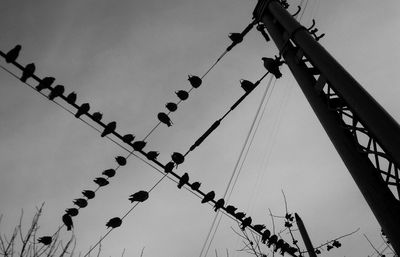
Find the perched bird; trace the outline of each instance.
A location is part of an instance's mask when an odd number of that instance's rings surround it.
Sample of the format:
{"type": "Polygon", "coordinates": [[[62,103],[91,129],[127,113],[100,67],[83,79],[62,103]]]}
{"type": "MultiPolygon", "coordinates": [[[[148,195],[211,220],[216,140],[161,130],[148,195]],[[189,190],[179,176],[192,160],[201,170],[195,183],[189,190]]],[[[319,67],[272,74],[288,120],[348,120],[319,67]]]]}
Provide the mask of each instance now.
{"type": "Polygon", "coordinates": [[[261,233],[262,230],[266,228],[265,225],[261,224],[257,224],[253,226],[254,230],[260,233],[261,233]]]}
{"type": "Polygon", "coordinates": [[[88,199],[93,199],[95,196],[95,192],[91,190],[86,190],[82,191],[82,194],[88,199]]]}
{"type": "Polygon", "coordinates": [[[271,245],[276,243],[278,239],[277,235],[274,234],[273,236],[272,234],[268,240],[267,246],[270,247],[271,245]]]}
{"type": "Polygon", "coordinates": [[[201,203],[206,203],[213,200],[215,196],[215,192],[213,191],[211,191],[207,193],[202,200],[201,203]]]}
{"type": "Polygon", "coordinates": [[[183,101],[187,99],[188,99],[189,95],[189,93],[183,90],[180,90],[175,92],[179,99],[183,101]]]}
{"type": "Polygon", "coordinates": [[[283,256],[285,253],[286,252],[290,253],[289,252],[291,247],[290,246],[288,243],[284,242],[282,247],[281,248],[281,252],[280,252],[283,256]]]}
{"type": "Polygon", "coordinates": [[[229,205],[225,207],[225,209],[228,214],[235,215],[235,210],[236,212],[237,208],[231,205],[229,205]]]}
{"type": "Polygon", "coordinates": [[[231,33],[227,36],[231,39],[233,43],[238,44],[243,41],[243,35],[240,33],[231,33]]]}
{"type": "Polygon", "coordinates": [[[188,80],[193,88],[197,88],[201,86],[202,82],[202,79],[201,78],[197,76],[189,75],[188,78],[188,80]]]}
{"type": "Polygon", "coordinates": [[[188,173],[184,173],[181,177],[178,183],[177,187],[180,189],[186,184],[189,182],[189,177],[188,173]]]}
{"type": "Polygon", "coordinates": [[[125,157],[121,156],[117,156],[115,159],[118,165],[123,166],[125,166],[127,162],[125,157]]]}
{"type": "Polygon", "coordinates": [[[42,79],[36,87],[37,90],[40,91],[47,88],[51,88],[49,87],[54,83],[55,79],[54,77],[46,77],[42,79]]]}
{"type": "Polygon", "coordinates": [[[246,227],[251,225],[252,221],[252,218],[250,217],[245,217],[247,218],[243,219],[241,226],[241,230],[245,230],[246,227]]]}
{"type": "Polygon", "coordinates": [[[217,200],[217,201],[214,206],[214,211],[217,212],[218,210],[219,209],[224,207],[225,201],[222,197],[221,199],[217,200]]]}
{"type": "Polygon", "coordinates": [[[52,237],[50,236],[45,236],[41,237],[37,240],[38,242],[43,244],[46,245],[50,245],[52,242],[52,237]]]}
{"type": "Polygon", "coordinates": [[[92,115],[92,119],[95,121],[100,121],[102,119],[103,115],[102,113],[98,112],[94,112],[92,115]]]}
{"type": "Polygon", "coordinates": [[[235,217],[240,220],[241,220],[247,215],[243,212],[237,212],[236,214],[235,212],[235,217]]]}
{"type": "Polygon", "coordinates": [[[70,209],[66,209],[65,212],[72,217],[76,216],[80,213],[79,212],[77,208],[68,208],[70,209]]]}
{"type": "Polygon", "coordinates": [[[108,177],[109,178],[113,177],[113,175],[114,177],[116,173],[115,169],[108,169],[106,170],[105,170],[101,173],[104,175],[108,177]]]}
{"type": "Polygon", "coordinates": [[[173,112],[177,110],[177,104],[170,102],[166,104],[165,107],[171,112],[173,112]]]}
{"type": "Polygon", "coordinates": [[[32,63],[28,64],[27,64],[24,69],[21,77],[20,80],[25,83],[29,77],[31,77],[34,73],[36,68],[34,64],[32,63]]]}
{"type": "Polygon", "coordinates": [[[81,208],[83,208],[87,206],[88,204],[86,200],[87,199],[79,198],[77,200],[76,198],[73,202],[74,204],[81,208]]]}
{"type": "Polygon", "coordinates": [[[136,201],[137,202],[143,202],[148,199],[149,195],[150,194],[146,191],[142,191],[144,190],[140,191],[139,191],[135,193],[130,196],[129,200],[132,202],[136,201]]]}
{"type": "Polygon", "coordinates": [[[159,155],[159,152],[155,151],[149,151],[146,155],[146,157],[150,160],[156,160],[159,155]]]}
{"type": "Polygon", "coordinates": [[[106,227],[108,228],[112,227],[110,228],[115,228],[120,226],[122,224],[122,220],[118,217],[115,217],[111,219],[106,223],[106,227]]]}
{"type": "Polygon", "coordinates": [[[77,94],[75,92],[71,92],[66,98],[66,101],[70,104],[75,104],[77,98],[77,94]]]}
{"type": "Polygon", "coordinates": [[[175,167],[175,163],[173,162],[169,162],[165,165],[164,170],[164,172],[167,173],[172,172],[173,168],[175,167]]]}
{"type": "Polygon", "coordinates": [[[185,158],[182,154],[178,152],[175,152],[171,155],[172,161],[176,163],[176,165],[182,164],[183,163],[185,158]]]}
{"type": "Polygon", "coordinates": [[[255,84],[247,80],[241,79],[243,80],[240,80],[241,87],[243,88],[246,93],[250,92],[255,88],[255,84]]]}
{"type": "Polygon", "coordinates": [[[105,186],[109,184],[108,180],[102,177],[98,177],[93,180],[96,184],[98,184],[99,187],[101,187],[105,186]]]}
{"type": "Polygon", "coordinates": [[[115,131],[116,127],[116,123],[117,122],[113,121],[109,123],[105,126],[105,127],[101,135],[101,137],[105,137],[107,135],[115,131]]]}
{"type": "Polygon", "coordinates": [[[265,245],[266,241],[267,240],[268,240],[271,234],[271,233],[267,228],[262,234],[261,240],[263,244],[264,243],[265,245]]]}
{"type": "Polygon", "coordinates": [[[144,141],[135,141],[132,145],[132,146],[135,151],[139,151],[143,150],[143,149],[146,145],[147,143],[144,141]]]}
{"type": "Polygon", "coordinates": [[[274,250],[276,253],[278,250],[279,249],[284,250],[282,249],[284,245],[284,243],[285,243],[283,239],[280,239],[276,242],[274,250]]]}
{"type": "Polygon", "coordinates": [[[337,248],[341,247],[341,243],[339,241],[335,240],[334,240],[332,244],[332,246],[336,247],[337,248]]]}
{"type": "Polygon", "coordinates": [[[76,118],[78,118],[82,115],[87,113],[90,109],[90,107],[89,103],[83,103],[77,110],[76,114],[75,115],[76,118]]]}
{"type": "Polygon", "coordinates": [[[279,69],[279,66],[284,62],[279,61],[278,57],[275,58],[275,59],[263,57],[262,59],[264,64],[264,66],[267,70],[269,72],[274,75],[277,79],[281,77],[282,75],[279,69]]]}
{"type": "Polygon", "coordinates": [[[22,48],[21,45],[16,45],[15,47],[8,52],[7,53],[5,57],[6,62],[8,63],[15,62],[19,55],[21,48],[22,48]]]}
{"type": "Polygon", "coordinates": [[[48,97],[50,99],[48,100],[53,100],[57,97],[62,95],[63,94],[65,90],[64,86],[60,85],[58,85],[54,87],[50,93],[48,97]]]}
{"type": "Polygon", "coordinates": [[[329,250],[333,249],[333,246],[329,245],[327,245],[327,251],[331,251],[329,250]]]}
{"type": "Polygon", "coordinates": [[[196,191],[200,188],[201,184],[200,182],[195,182],[191,184],[191,189],[196,191]]]}
{"type": "Polygon", "coordinates": [[[65,214],[62,216],[62,220],[64,224],[67,228],[68,232],[69,231],[71,230],[73,226],[73,222],[71,216],[67,214],[65,214]]]}
{"type": "Polygon", "coordinates": [[[161,113],[158,113],[157,118],[158,116],[159,121],[165,124],[169,127],[173,125],[171,124],[173,124],[171,120],[167,114],[163,112],[159,112],[161,113]]]}
{"type": "Polygon", "coordinates": [[[135,138],[136,137],[132,134],[127,134],[122,137],[123,142],[128,143],[126,144],[130,144],[135,138]]]}

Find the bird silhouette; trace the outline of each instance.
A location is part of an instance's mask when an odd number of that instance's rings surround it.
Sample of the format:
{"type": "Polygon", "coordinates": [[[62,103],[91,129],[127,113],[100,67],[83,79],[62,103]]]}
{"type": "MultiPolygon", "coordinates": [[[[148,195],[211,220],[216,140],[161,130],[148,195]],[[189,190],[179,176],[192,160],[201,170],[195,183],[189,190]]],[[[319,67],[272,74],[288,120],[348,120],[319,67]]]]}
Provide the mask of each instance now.
{"type": "Polygon", "coordinates": [[[125,157],[121,156],[117,156],[115,159],[118,165],[123,166],[125,166],[127,162],[125,157]]]}
{"type": "Polygon", "coordinates": [[[177,187],[180,189],[186,184],[189,182],[189,177],[188,173],[184,173],[180,178],[179,182],[178,183],[177,187]]]}
{"type": "Polygon", "coordinates": [[[327,245],[327,251],[331,251],[329,250],[333,249],[333,246],[329,245],[327,245]]]}
{"type": "Polygon", "coordinates": [[[193,88],[197,88],[201,86],[202,82],[202,79],[201,78],[197,76],[189,75],[188,78],[188,80],[193,88]]]}
{"type": "Polygon", "coordinates": [[[277,235],[274,234],[273,236],[272,234],[268,240],[267,246],[270,247],[271,245],[276,243],[278,239],[277,235]]]}
{"type": "Polygon", "coordinates": [[[243,80],[240,80],[241,87],[246,91],[244,92],[250,92],[255,88],[255,84],[247,80],[241,79],[243,80]]]}
{"type": "Polygon", "coordinates": [[[288,252],[290,252],[290,248],[291,248],[289,244],[285,242],[284,242],[281,248],[281,252],[280,252],[283,256],[285,253],[286,252],[290,253],[288,252]]]}
{"type": "Polygon", "coordinates": [[[243,35],[240,33],[231,33],[227,36],[231,39],[233,43],[238,44],[243,41],[243,35]]]}
{"type": "Polygon", "coordinates": [[[51,88],[49,87],[54,83],[55,79],[54,77],[46,77],[42,79],[36,87],[37,90],[40,91],[47,88],[51,88]]]}
{"type": "Polygon", "coordinates": [[[122,222],[122,221],[119,217],[115,217],[111,219],[106,223],[106,227],[108,228],[112,227],[110,228],[114,228],[113,229],[118,227],[121,226],[122,222]]]}
{"type": "Polygon", "coordinates": [[[177,110],[177,104],[170,102],[166,104],[165,107],[171,112],[173,112],[177,110]]]}
{"type": "Polygon", "coordinates": [[[150,194],[146,191],[142,191],[144,190],[140,191],[139,191],[131,195],[130,196],[129,200],[132,202],[143,202],[148,199],[149,195],[150,194]]]}
{"type": "Polygon", "coordinates": [[[173,125],[171,124],[173,124],[171,120],[167,114],[163,112],[159,112],[157,116],[160,122],[165,124],[169,127],[173,125]]]}
{"type": "Polygon", "coordinates": [[[211,191],[207,193],[202,200],[201,203],[206,203],[213,200],[215,196],[215,192],[213,191],[211,191]]]}
{"type": "Polygon", "coordinates": [[[183,101],[187,99],[188,99],[189,95],[189,93],[183,90],[180,90],[175,92],[179,99],[183,101]]]}
{"type": "Polygon", "coordinates": [[[88,199],[93,199],[95,196],[95,192],[91,190],[86,190],[82,191],[82,194],[88,199]]]}
{"type": "Polygon", "coordinates": [[[240,220],[244,220],[242,219],[247,215],[243,212],[237,212],[236,214],[235,212],[235,217],[240,220]]]}
{"type": "Polygon", "coordinates": [[[75,92],[71,92],[66,98],[66,101],[70,104],[75,104],[77,98],[77,94],[75,92]]]}
{"type": "Polygon", "coordinates": [[[108,169],[106,170],[105,170],[101,173],[104,175],[108,177],[109,178],[113,177],[113,175],[114,177],[116,173],[115,169],[108,169]]]}
{"type": "Polygon", "coordinates": [[[217,200],[217,201],[214,206],[214,211],[217,212],[218,210],[219,209],[224,207],[225,201],[222,197],[221,199],[217,200]]]}
{"type": "Polygon", "coordinates": [[[279,61],[278,57],[275,58],[275,59],[264,57],[262,58],[264,65],[264,66],[267,70],[269,72],[274,75],[277,79],[281,77],[282,75],[279,69],[279,66],[284,62],[279,61]]]}
{"type": "Polygon", "coordinates": [[[36,68],[34,64],[32,63],[28,64],[27,64],[23,70],[22,76],[21,76],[20,80],[25,83],[29,77],[31,77],[34,73],[36,68]]]}
{"type": "Polygon", "coordinates": [[[73,222],[71,216],[67,214],[65,214],[62,216],[62,220],[64,224],[67,228],[68,232],[69,231],[71,230],[73,226],[73,222]]]}
{"type": "Polygon", "coordinates": [[[109,123],[105,126],[105,127],[101,135],[101,137],[105,137],[107,135],[115,131],[116,127],[116,123],[117,122],[113,121],[109,123]]]}
{"type": "Polygon", "coordinates": [[[252,218],[251,217],[247,217],[244,219],[243,220],[241,224],[241,230],[245,230],[246,227],[251,225],[252,221],[252,218]]]}
{"type": "Polygon", "coordinates": [[[76,216],[80,213],[79,212],[77,208],[68,208],[70,209],[66,209],[65,212],[72,217],[76,216]]]}
{"type": "Polygon", "coordinates": [[[165,165],[164,170],[164,172],[167,173],[173,172],[172,171],[175,166],[175,163],[173,162],[169,162],[165,165]]]}
{"type": "Polygon", "coordinates": [[[21,45],[16,45],[15,47],[8,52],[7,53],[5,57],[6,62],[9,63],[15,62],[19,55],[21,48],[22,48],[21,45]]]}
{"type": "Polygon", "coordinates": [[[103,114],[99,112],[94,112],[92,115],[92,119],[95,121],[101,121],[101,120],[103,116],[103,114]]]}
{"type": "Polygon", "coordinates": [[[132,134],[127,134],[122,137],[123,142],[128,143],[126,144],[130,144],[135,138],[136,137],[132,134]]]}
{"type": "Polygon", "coordinates": [[[133,149],[136,151],[142,151],[144,147],[145,147],[147,143],[144,141],[135,141],[132,145],[133,149]]]}
{"type": "Polygon", "coordinates": [[[262,230],[266,228],[265,225],[261,224],[257,224],[253,226],[254,230],[260,233],[261,233],[262,230]]]}
{"type": "Polygon", "coordinates": [[[199,190],[199,189],[201,185],[201,183],[199,182],[195,182],[193,183],[192,183],[190,187],[191,187],[191,189],[196,191],[199,190]]]}
{"type": "Polygon", "coordinates": [[[147,159],[152,160],[156,160],[159,155],[159,152],[155,151],[149,151],[146,155],[147,159]]]}
{"type": "Polygon", "coordinates": [[[267,228],[262,234],[261,240],[264,245],[266,242],[266,240],[268,240],[271,234],[271,233],[267,228]]]}
{"type": "Polygon", "coordinates": [[[285,243],[283,239],[279,239],[276,243],[275,245],[274,252],[277,252],[279,248],[280,249],[283,250],[282,247],[283,249],[284,243],[285,243]]]}
{"type": "Polygon", "coordinates": [[[108,180],[102,177],[98,177],[93,180],[96,184],[98,184],[99,187],[101,187],[105,186],[109,184],[108,180]]]}
{"type": "Polygon", "coordinates": [[[83,208],[87,206],[88,204],[86,200],[87,199],[79,198],[77,200],[76,198],[73,202],[74,204],[81,208],[83,208]]]}
{"type": "Polygon", "coordinates": [[[229,205],[225,207],[225,209],[228,214],[235,215],[235,210],[236,212],[237,208],[231,205],[229,205]]]}
{"type": "Polygon", "coordinates": [[[341,243],[339,241],[335,240],[334,240],[332,244],[332,246],[336,247],[337,248],[341,247],[341,243]]]}
{"type": "Polygon", "coordinates": [[[172,161],[176,163],[176,165],[182,164],[184,162],[185,158],[182,154],[178,152],[175,152],[171,155],[172,161]]]}
{"type": "Polygon", "coordinates": [[[89,103],[83,103],[77,110],[76,114],[75,115],[76,118],[78,118],[82,115],[88,113],[89,109],[90,111],[90,107],[89,103]]]}
{"type": "Polygon", "coordinates": [[[46,245],[50,245],[52,242],[52,237],[50,236],[45,236],[41,237],[37,240],[38,242],[43,244],[46,245]]]}
{"type": "Polygon", "coordinates": [[[48,97],[50,99],[48,100],[53,100],[57,97],[63,95],[63,94],[65,90],[64,86],[60,85],[58,85],[54,87],[50,93],[48,97]]]}

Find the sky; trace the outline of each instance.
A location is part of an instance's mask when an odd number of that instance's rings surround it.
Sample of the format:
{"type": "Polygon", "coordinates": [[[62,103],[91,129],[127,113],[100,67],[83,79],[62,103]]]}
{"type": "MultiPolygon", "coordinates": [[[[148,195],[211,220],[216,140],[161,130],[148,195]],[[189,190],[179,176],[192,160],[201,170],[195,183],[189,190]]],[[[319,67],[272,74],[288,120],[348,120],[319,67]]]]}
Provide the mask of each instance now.
{"type": "MultiPolygon", "coordinates": [[[[142,139],[157,123],[157,112],[166,112],[165,103],[178,101],[174,91],[191,89],[186,75],[202,75],[230,43],[228,33],[242,31],[250,22],[256,1],[230,0],[175,0],[121,1],[93,0],[50,1],[4,0],[0,9],[1,51],[6,52],[17,44],[23,45],[18,61],[23,64],[35,62],[38,77],[54,76],[57,84],[64,85],[67,93],[74,91],[78,94],[78,103],[90,102],[91,111],[101,111],[105,122],[117,121],[117,129],[121,134],[132,133],[142,139]]],[[[305,223],[315,246],[360,228],[360,232],[341,240],[342,247],[331,252],[324,252],[324,256],[367,256],[374,252],[364,237],[364,232],[377,247],[381,245],[379,225],[332,145],[288,69],[284,66],[282,78],[273,83],[274,87],[230,201],[234,206],[252,216],[254,223],[262,223],[271,229],[272,222],[267,209],[278,216],[286,212],[281,190],[286,194],[289,212],[297,212],[305,223]]],[[[10,233],[23,208],[28,223],[36,207],[45,202],[40,234],[52,234],[60,224],[64,209],[72,207],[73,199],[81,197],[81,190],[95,188],[93,181],[103,170],[117,167],[113,157],[127,153],[73,116],[2,70],[0,74],[0,192],[1,234],[10,233]]],[[[396,32],[400,26],[400,2],[393,0],[379,2],[368,0],[360,1],[319,0],[293,1],[289,10],[293,13],[299,4],[308,2],[300,22],[307,27],[315,17],[318,30],[327,34],[320,42],[393,117],[400,122],[400,88],[396,82],[400,60],[400,37],[396,32]]],[[[144,256],[198,256],[214,216],[211,206],[201,204],[199,199],[186,190],[178,190],[174,181],[165,179],[152,191],[148,200],[136,208],[102,243],[102,256],[120,256],[123,250],[130,256],[139,256],[144,246],[144,256]]],[[[239,79],[255,81],[265,73],[261,58],[276,55],[278,51],[272,42],[267,43],[255,29],[208,74],[200,88],[194,89],[171,117],[174,124],[170,128],[161,124],[148,139],[146,149],[160,151],[159,161],[166,163],[173,152],[185,153],[192,143],[243,94],[239,79]]],[[[223,194],[267,85],[268,77],[251,95],[225,119],[218,129],[178,167],[177,174],[188,172],[192,181],[201,181],[204,192],[214,190],[218,198],[223,194]]],[[[106,187],[102,188],[74,220],[78,252],[84,253],[107,231],[105,225],[109,218],[123,215],[132,206],[128,200],[130,194],[151,188],[162,175],[132,156],[106,187]]],[[[227,248],[231,257],[248,255],[237,251],[243,244],[231,228],[237,229],[237,224],[228,218],[223,218],[207,256],[224,256],[227,248]]],[[[14,71],[19,71],[2,60],[0,64],[14,71]]],[[[283,220],[276,219],[275,226],[283,229],[283,220]]],[[[68,239],[70,232],[62,231],[62,237],[68,239]]]]}

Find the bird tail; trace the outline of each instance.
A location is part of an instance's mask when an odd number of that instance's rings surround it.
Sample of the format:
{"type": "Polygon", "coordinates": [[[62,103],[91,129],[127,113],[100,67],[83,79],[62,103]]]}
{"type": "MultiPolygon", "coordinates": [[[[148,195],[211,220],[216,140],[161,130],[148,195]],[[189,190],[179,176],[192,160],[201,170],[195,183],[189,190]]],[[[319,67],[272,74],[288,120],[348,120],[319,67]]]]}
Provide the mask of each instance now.
{"type": "Polygon", "coordinates": [[[184,184],[182,183],[178,183],[177,187],[180,189],[182,188],[184,184]]]}
{"type": "Polygon", "coordinates": [[[27,81],[28,77],[29,76],[22,76],[20,80],[25,83],[27,81]]]}

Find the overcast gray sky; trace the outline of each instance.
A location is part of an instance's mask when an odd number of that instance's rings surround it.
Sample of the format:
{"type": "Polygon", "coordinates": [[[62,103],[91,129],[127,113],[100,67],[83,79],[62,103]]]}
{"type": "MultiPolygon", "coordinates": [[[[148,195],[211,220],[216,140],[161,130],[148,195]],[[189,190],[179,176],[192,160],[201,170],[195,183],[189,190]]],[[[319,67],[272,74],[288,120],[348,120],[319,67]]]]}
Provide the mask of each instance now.
{"type": "MultiPolygon", "coordinates": [[[[156,114],[164,110],[165,103],[177,100],[174,91],[191,88],[186,80],[188,74],[202,75],[229,44],[228,33],[241,31],[250,21],[256,1],[230,0],[185,0],[112,1],[4,0],[0,9],[0,49],[4,52],[19,44],[23,45],[19,61],[24,64],[34,62],[38,76],[55,76],[58,84],[65,85],[67,93],[77,91],[78,103],[89,102],[93,111],[103,111],[105,122],[116,120],[120,134],[131,133],[142,139],[157,122],[156,114]]],[[[267,214],[269,207],[275,214],[285,214],[281,188],[286,192],[290,212],[298,212],[302,217],[316,246],[359,227],[361,232],[341,241],[343,246],[325,256],[366,256],[373,253],[362,233],[366,233],[376,245],[380,245],[378,224],[286,66],[282,78],[277,81],[230,202],[253,217],[254,223],[264,223],[271,229],[271,221],[267,214]]],[[[92,180],[101,174],[102,170],[115,167],[114,156],[127,154],[83,123],[4,72],[0,72],[0,213],[4,214],[1,234],[10,231],[22,207],[29,216],[37,206],[46,201],[44,214],[41,221],[41,234],[52,234],[60,223],[64,209],[72,207],[72,200],[79,197],[82,190],[96,188],[92,180]]],[[[397,80],[400,63],[400,36],[396,33],[400,26],[400,4],[397,0],[371,1],[310,0],[301,21],[307,27],[314,16],[320,31],[327,35],[320,41],[337,59],[396,120],[400,121],[400,89],[397,80]]],[[[139,256],[141,249],[146,246],[144,256],[198,256],[214,215],[212,209],[186,190],[178,190],[172,181],[164,180],[151,194],[148,201],[138,206],[103,243],[104,256],[119,255],[125,247],[128,256],[139,256]]],[[[193,142],[244,93],[239,84],[240,79],[256,80],[264,74],[261,57],[277,55],[276,46],[267,43],[255,29],[249,33],[244,42],[231,51],[171,117],[175,125],[169,128],[162,125],[152,134],[145,149],[161,151],[159,160],[166,162],[174,151],[185,152],[193,142]]],[[[222,195],[265,89],[266,81],[241,104],[201,146],[188,156],[186,162],[178,167],[178,174],[189,172],[191,179],[201,181],[203,191],[215,190],[217,197],[222,195]]],[[[78,250],[84,253],[106,232],[105,223],[110,218],[123,215],[131,206],[127,196],[139,190],[150,188],[161,175],[132,156],[126,166],[120,169],[109,185],[98,192],[96,198],[74,219],[78,250]]],[[[222,255],[228,248],[231,257],[247,255],[236,251],[241,248],[241,242],[230,228],[238,226],[231,220],[224,217],[208,256],[215,256],[214,248],[222,255]]],[[[294,12],[299,1],[290,1],[294,12]]],[[[277,220],[276,226],[283,227],[283,221],[277,220]]],[[[66,238],[70,235],[64,231],[62,235],[66,238]]]]}

